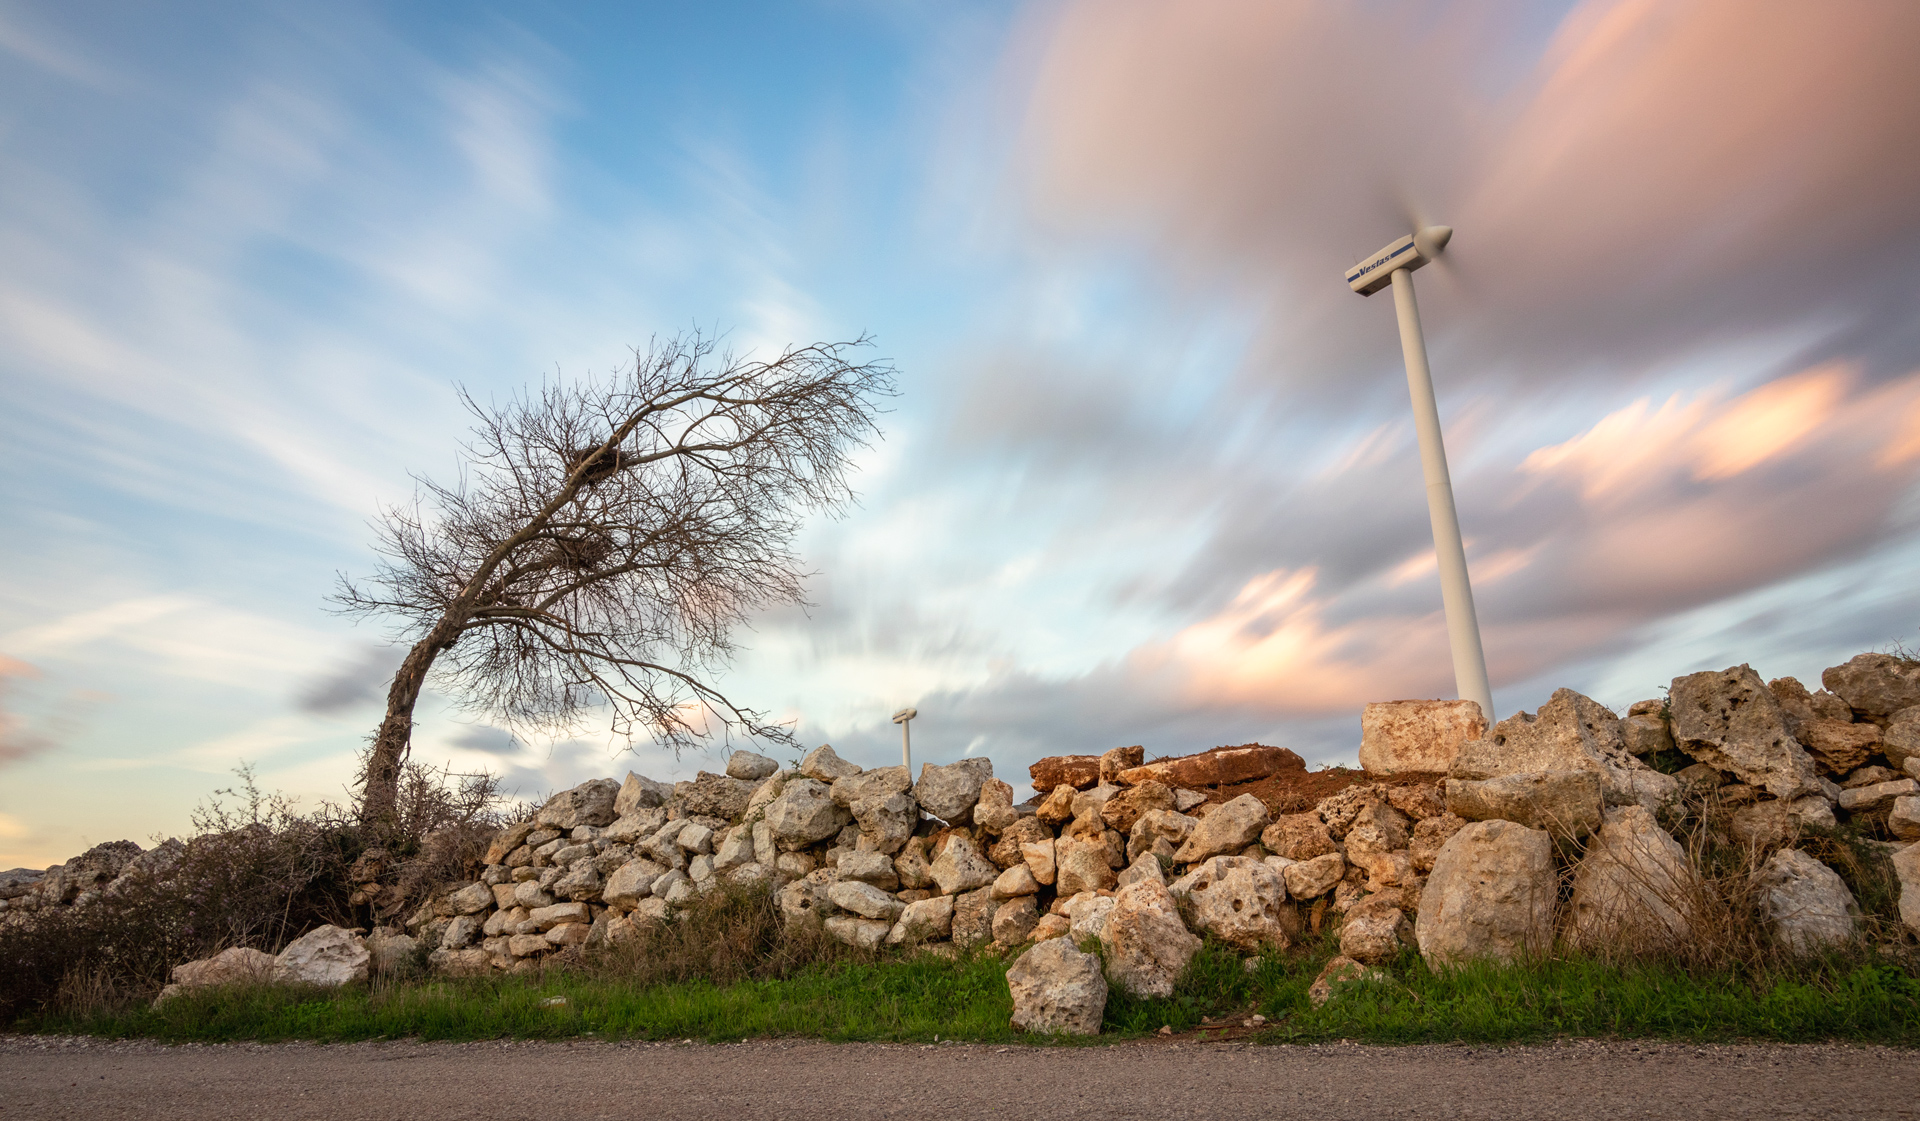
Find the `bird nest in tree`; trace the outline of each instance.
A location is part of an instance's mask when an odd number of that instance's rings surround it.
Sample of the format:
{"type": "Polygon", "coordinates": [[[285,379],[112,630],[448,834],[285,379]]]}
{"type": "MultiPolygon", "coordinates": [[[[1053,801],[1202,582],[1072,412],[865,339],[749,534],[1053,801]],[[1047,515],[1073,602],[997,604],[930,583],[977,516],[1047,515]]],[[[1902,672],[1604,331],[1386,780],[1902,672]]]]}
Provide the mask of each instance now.
{"type": "Polygon", "coordinates": [[[637,458],[618,449],[607,451],[600,447],[576,449],[570,454],[566,464],[569,475],[584,464],[586,468],[582,478],[583,484],[592,485],[635,463],[637,458]]]}

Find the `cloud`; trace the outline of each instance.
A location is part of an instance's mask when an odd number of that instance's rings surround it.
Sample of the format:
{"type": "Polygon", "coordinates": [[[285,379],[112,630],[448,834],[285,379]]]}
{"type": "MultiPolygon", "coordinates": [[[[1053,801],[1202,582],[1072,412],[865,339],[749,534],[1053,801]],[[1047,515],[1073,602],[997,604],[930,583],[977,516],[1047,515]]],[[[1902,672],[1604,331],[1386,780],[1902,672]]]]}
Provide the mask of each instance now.
{"type": "Polygon", "coordinates": [[[446,742],[452,746],[495,756],[510,756],[520,753],[521,745],[510,731],[486,725],[471,725],[451,735],[446,742]]]}
{"type": "MultiPolygon", "coordinates": [[[[5,706],[16,680],[40,677],[37,668],[19,660],[0,655],[0,765],[17,762],[42,751],[51,746],[45,737],[28,731],[25,718],[5,706]]],[[[0,839],[9,835],[0,831],[0,839]]]]}
{"type": "Polygon", "coordinates": [[[1871,319],[1899,331],[1920,269],[1920,158],[1905,139],[1920,134],[1920,78],[1904,50],[1920,33],[1920,9],[1905,3],[1755,6],[1736,0],[1592,0],[1575,8],[1542,50],[1517,33],[1533,24],[1527,3],[1472,4],[1431,20],[1414,4],[1329,5],[1299,0],[1233,0],[1201,6],[1103,0],[1069,4],[1038,32],[1043,41],[1024,128],[1034,221],[1058,238],[1143,239],[1172,266],[1167,288],[1209,300],[1228,290],[1264,292],[1263,343],[1248,359],[1258,379],[1329,390],[1386,372],[1392,344],[1376,300],[1356,300],[1336,279],[1347,265],[1415,222],[1447,221],[1459,230],[1445,264],[1420,279],[1432,331],[1459,374],[1541,381],[1608,364],[1642,365],[1728,337],[1801,329],[1861,350],[1855,328],[1871,319]]]}
{"type": "Polygon", "coordinates": [[[302,712],[320,715],[336,715],[364,705],[377,702],[404,655],[404,650],[390,646],[368,646],[362,648],[353,658],[320,675],[311,678],[299,685],[295,695],[295,705],[302,712]]]}

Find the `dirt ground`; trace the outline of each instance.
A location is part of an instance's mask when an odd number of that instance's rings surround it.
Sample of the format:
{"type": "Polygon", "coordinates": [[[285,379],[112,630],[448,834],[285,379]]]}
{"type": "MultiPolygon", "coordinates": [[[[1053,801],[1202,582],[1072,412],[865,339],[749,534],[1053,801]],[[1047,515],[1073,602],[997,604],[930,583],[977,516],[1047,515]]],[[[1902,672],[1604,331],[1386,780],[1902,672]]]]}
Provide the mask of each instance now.
{"type": "Polygon", "coordinates": [[[0,1118],[169,1119],[525,1119],[579,1121],[607,1118],[830,1121],[871,1118],[1204,1119],[1477,1118],[1687,1118],[1920,1118],[1920,1052],[1868,1047],[1752,1045],[1716,1046],[1582,1042],[1516,1048],[1312,1046],[1141,1043],[1071,1048],[752,1041],[733,1045],[564,1043],[195,1045],[0,1036],[0,1118]]]}

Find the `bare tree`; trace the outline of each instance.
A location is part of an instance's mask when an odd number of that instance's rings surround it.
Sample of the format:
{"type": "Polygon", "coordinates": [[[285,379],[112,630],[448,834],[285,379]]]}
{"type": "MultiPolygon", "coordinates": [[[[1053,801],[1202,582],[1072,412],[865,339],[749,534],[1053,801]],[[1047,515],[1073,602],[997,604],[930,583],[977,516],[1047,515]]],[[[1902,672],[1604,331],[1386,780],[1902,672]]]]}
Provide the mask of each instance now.
{"type": "Polygon", "coordinates": [[[724,696],[706,679],[733,654],[732,629],[764,606],[802,602],[802,572],[791,544],[805,511],[839,512],[853,498],[846,481],[849,455],[877,434],[878,400],[894,393],[891,366],[849,360],[868,339],[790,349],[769,360],[740,359],[698,334],[656,343],[626,371],[601,383],[546,383],[538,392],[492,407],[460,394],[478,422],[453,486],[421,478],[412,504],[385,509],[375,521],[383,562],[364,585],[342,576],[335,600],[344,614],[398,616],[400,638],[413,643],[391,683],[387,708],[362,774],[361,820],[377,825],[391,822],[418,696],[429,677],[459,704],[519,728],[565,729],[604,707],[617,735],[647,734],[678,749],[715,729],[791,743],[790,730],[724,696]]]}

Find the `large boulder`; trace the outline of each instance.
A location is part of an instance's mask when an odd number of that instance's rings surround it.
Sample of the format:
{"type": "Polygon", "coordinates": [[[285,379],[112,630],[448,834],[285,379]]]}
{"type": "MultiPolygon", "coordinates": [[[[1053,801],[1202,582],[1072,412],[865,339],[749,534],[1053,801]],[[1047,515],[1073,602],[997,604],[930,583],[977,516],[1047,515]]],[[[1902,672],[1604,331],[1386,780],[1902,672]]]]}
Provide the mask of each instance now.
{"type": "Polygon", "coordinates": [[[538,824],[562,830],[570,830],[579,826],[607,826],[616,819],[615,801],[621,787],[610,779],[595,779],[554,795],[539,810],[535,819],[538,824]]]}
{"type": "MultiPolygon", "coordinates": [[[[340,927],[328,925],[316,928],[287,945],[279,955],[279,979],[292,983],[337,987],[367,979],[369,971],[370,954],[360,935],[340,927]]],[[[607,812],[611,813],[612,782],[608,780],[607,812]]]]}
{"type": "Polygon", "coordinates": [[[956,900],[951,896],[943,895],[907,903],[886,940],[890,944],[914,944],[950,937],[956,900]]]}
{"type": "Polygon", "coordinates": [[[1125,788],[1105,800],[1099,811],[1100,818],[1109,827],[1123,834],[1129,833],[1142,814],[1156,810],[1174,811],[1175,801],[1172,789],[1163,783],[1151,781],[1125,788]]]}
{"type": "Polygon", "coordinates": [[[1544,953],[1551,943],[1557,889],[1552,840],[1549,833],[1498,819],[1469,824],[1453,835],[1440,850],[1420,899],[1415,938],[1430,968],[1483,958],[1510,961],[1520,956],[1544,953]]]}
{"type": "Polygon", "coordinates": [[[1404,700],[1366,704],[1363,710],[1359,761],[1362,769],[1375,774],[1417,772],[1446,773],[1462,744],[1482,738],[1488,729],[1488,714],[1483,714],[1477,702],[1469,700],[1404,700]]]}
{"type": "Polygon", "coordinates": [[[1044,940],[1020,956],[1006,974],[1013,1001],[1012,1027],[1019,1031],[1084,1035],[1098,1035],[1109,989],[1098,956],[1077,951],[1065,938],[1044,940]]]}
{"type": "Polygon", "coordinates": [[[765,819],[778,845],[789,850],[809,846],[835,836],[851,821],[851,814],[832,800],[829,787],[824,783],[808,777],[788,781],[780,795],[767,806],[765,819]]]}
{"type": "Polygon", "coordinates": [[[1198,863],[1216,855],[1235,853],[1258,840],[1269,819],[1267,807],[1253,794],[1243,794],[1215,808],[1194,827],[1192,832],[1173,857],[1179,863],[1198,863]]]}
{"type": "Polygon", "coordinates": [[[1112,981],[1127,991],[1142,997],[1171,997],[1176,982],[1202,943],[1200,939],[1187,930],[1170,889],[1156,881],[1146,880],[1128,885],[1117,893],[1100,935],[1112,981]]]}
{"type": "Polygon", "coordinates": [[[951,825],[969,824],[983,784],[992,777],[992,761],[976,756],[945,766],[923,764],[919,779],[913,788],[914,798],[927,813],[951,825]]]}
{"type": "Polygon", "coordinates": [[[1862,767],[1872,753],[1881,747],[1882,729],[1871,723],[1854,723],[1821,718],[1800,721],[1795,736],[1820,767],[1830,774],[1843,775],[1862,767]]]}
{"type": "Polygon", "coordinates": [[[747,780],[700,771],[682,794],[682,806],[687,813],[734,821],[742,816],[751,797],[758,784],[747,780]]]}
{"type": "Polygon", "coordinates": [[[1337,847],[1324,821],[1314,812],[1280,815],[1261,834],[1261,844],[1271,853],[1292,859],[1302,861],[1337,852],[1337,847]]]}
{"type": "Polygon", "coordinates": [[[446,898],[446,902],[455,915],[471,915],[490,909],[494,904],[494,894],[491,885],[476,881],[465,886],[449,894],[446,898]]]}
{"type": "Polygon", "coordinates": [[[1115,905],[1115,897],[1089,891],[1080,893],[1067,900],[1064,914],[1069,921],[1069,934],[1076,944],[1099,939],[1115,905]]]}
{"type": "Polygon", "coordinates": [[[1302,928],[1296,907],[1288,901],[1287,887],[1281,874],[1257,859],[1234,856],[1217,856],[1208,860],[1182,880],[1196,929],[1249,952],[1266,947],[1286,949],[1302,928]]]}
{"type": "Polygon", "coordinates": [[[1305,762],[1299,755],[1287,749],[1256,744],[1237,747],[1219,747],[1203,753],[1158,761],[1121,772],[1117,780],[1124,785],[1136,785],[1149,781],[1158,781],[1175,788],[1191,788],[1230,785],[1257,780],[1283,771],[1305,771],[1305,762]]]}
{"type": "MultiPolygon", "coordinates": [[[[1331,852],[1302,861],[1296,861],[1282,867],[1282,875],[1290,897],[1297,900],[1311,900],[1333,889],[1343,878],[1347,870],[1344,858],[1337,852],[1331,852]]],[[[1270,857],[1269,861],[1286,859],[1281,857],[1270,857]]]]}
{"type": "Polygon", "coordinates": [[[1447,812],[1467,821],[1507,820],[1565,838],[1582,838],[1601,825],[1604,799],[1600,774],[1591,770],[1564,770],[1543,772],[1515,773],[1478,781],[1455,779],[1447,781],[1447,812]]]}
{"type": "Polygon", "coordinates": [[[980,794],[973,811],[973,822],[986,833],[996,836],[1017,823],[1021,816],[1013,803],[1013,789],[1007,782],[989,777],[982,785],[980,794]]]}
{"type": "Polygon", "coordinates": [[[1822,675],[1822,682],[1828,690],[1842,698],[1855,713],[1863,716],[1885,718],[1904,708],[1920,705],[1920,663],[1885,653],[1862,653],[1841,666],[1826,669],[1822,675]]]}
{"type": "Polygon", "coordinates": [[[636,858],[623,864],[609,875],[602,888],[602,899],[608,906],[629,911],[651,893],[653,884],[670,869],[666,866],[646,858],[636,858]]]}
{"type": "Polygon", "coordinates": [[[1610,809],[1578,865],[1573,880],[1569,937],[1578,945],[1594,950],[1621,947],[1659,949],[1686,940],[1691,930],[1690,914],[1699,886],[1684,850],[1642,806],[1610,809]]]}
{"type": "Polygon", "coordinates": [[[1736,775],[1742,782],[1764,788],[1779,798],[1791,800],[1822,791],[1814,761],[1791,734],[1780,702],[1749,666],[1743,665],[1720,671],[1700,672],[1675,679],[1670,690],[1672,733],[1677,747],[1690,757],[1736,775]]]}
{"type": "Polygon", "coordinates": [[[827,898],[838,908],[873,920],[885,920],[890,927],[903,911],[904,905],[894,896],[868,883],[843,879],[830,885],[827,898]]]}
{"type": "Polygon", "coordinates": [[[1448,772],[1452,779],[1480,781],[1519,773],[1589,771],[1599,777],[1604,801],[1611,805],[1642,804],[1656,811],[1677,792],[1677,781],[1654,769],[1627,751],[1619,718],[1610,709],[1571,689],[1561,689],[1535,714],[1521,712],[1497,723],[1484,737],[1461,745],[1448,772]]]}
{"type": "Polygon", "coordinates": [[[1809,854],[1797,849],[1784,849],[1774,853],[1760,869],[1756,878],[1764,893],[1767,911],[1777,940],[1796,953],[1813,953],[1848,941],[1854,934],[1858,909],[1856,901],[1837,873],[1809,854]]]}
{"type": "Polygon", "coordinates": [[[1115,886],[1116,874],[1109,857],[1109,851],[1105,842],[1062,836],[1054,844],[1056,886],[1062,895],[1071,895],[1086,891],[1106,890],[1115,886]]]}
{"type": "Polygon", "coordinates": [[[848,915],[835,915],[824,919],[823,926],[825,932],[835,939],[861,950],[873,950],[888,936],[893,928],[893,922],[869,919],[848,915]]]}

